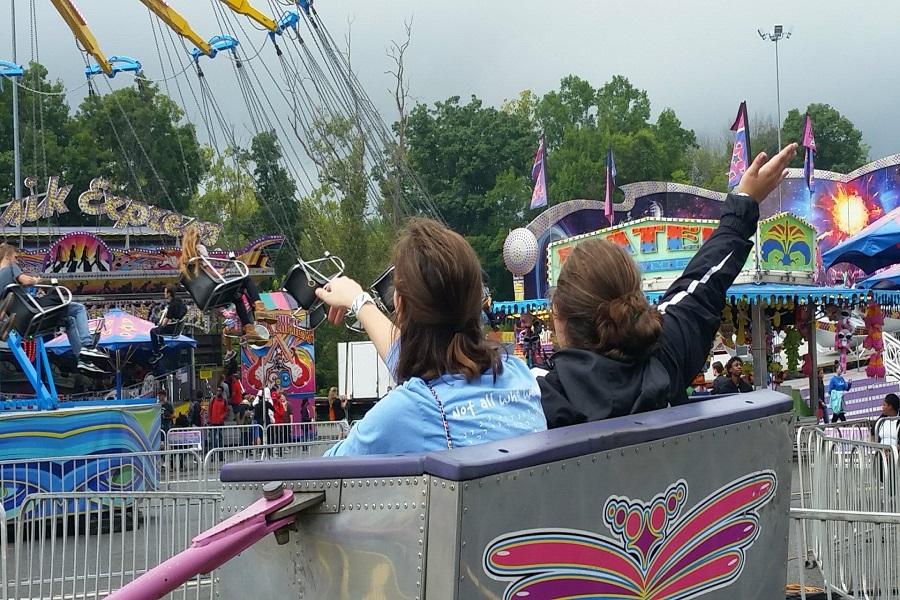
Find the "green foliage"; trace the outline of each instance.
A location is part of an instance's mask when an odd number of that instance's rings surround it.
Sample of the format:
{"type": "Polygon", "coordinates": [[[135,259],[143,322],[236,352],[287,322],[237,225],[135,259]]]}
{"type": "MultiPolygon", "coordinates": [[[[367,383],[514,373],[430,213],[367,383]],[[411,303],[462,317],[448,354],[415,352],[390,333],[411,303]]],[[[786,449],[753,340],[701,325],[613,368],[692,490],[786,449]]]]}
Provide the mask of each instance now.
{"type": "Polygon", "coordinates": [[[263,228],[260,217],[260,208],[256,198],[253,179],[249,176],[249,168],[244,157],[237,151],[227,148],[224,154],[212,160],[213,150],[205,146],[202,151],[206,160],[212,163],[202,184],[203,193],[192,198],[188,210],[189,214],[201,220],[220,223],[224,226],[216,245],[225,248],[240,248],[267,232],[263,228]]]}
{"type": "Polygon", "coordinates": [[[76,190],[85,190],[93,177],[104,176],[114,182],[122,194],[167,209],[184,212],[208,166],[200,149],[193,124],[181,124],[184,112],[153,83],[140,82],[133,87],[122,88],[103,95],[92,94],[86,97],[70,123],[70,129],[73,139],[66,158],[69,170],[64,180],[74,185],[76,190]]]}
{"type": "MultiPolygon", "coordinates": [[[[869,148],[862,141],[862,134],[849,119],[828,104],[814,103],[808,106],[806,112],[811,116],[817,147],[815,165],[817,169],[827,170],[843,173],[847,173],[867,163],[869,148]]],[[[785,119],[782,131],[783,143],[801,142],[806,115],[797,109],[792,109],[785,119]]],[[[800,151],[791,166],[802,167],[804,153],[800,151]]]]}
{"type": "Polygon", "coordinates": [[[271,131],[265,131],[253,136],[249,151],[242,153],[241,159],[253,165],[252,169],[255,194],[261,209],[257,213],[256,222],[265,233],[281,233],[286,236],[286,247],[277,256],[275,262],[276,277],[283,277],[294,263],[295,259],[289,250],[300,227],[300,213],[296,197],[296,185],[281,161],[283,154],[276,134],[271,131]]]}

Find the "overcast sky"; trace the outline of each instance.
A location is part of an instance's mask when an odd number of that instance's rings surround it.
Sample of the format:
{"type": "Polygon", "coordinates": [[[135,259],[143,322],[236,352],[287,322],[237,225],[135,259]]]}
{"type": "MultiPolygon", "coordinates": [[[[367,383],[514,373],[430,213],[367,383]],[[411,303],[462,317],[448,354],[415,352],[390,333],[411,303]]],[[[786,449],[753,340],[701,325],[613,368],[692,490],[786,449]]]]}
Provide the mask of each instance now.
{"type": "MultiPolygon", "coordinates": [[[[782,111],[820,101],[835,106],[861,129],[873,159],[900,151],[900,127],[895,108],[900,89],[894,57],[898,56],[900,3],[865,2],[866,10],[830,0],[759,0],[752,2],[677,0],[571,1],[493,0],[445,2],[402,0],[318,0],[317,9],[334,37],[342,40],[352,19],[354,65],[366,87],[387,120],[393,120],[386,48],[391,40],[403,37],[403,20],[413,18],[413,37],[407,64],[414,99],[429,103],[455,95],[475,95],[495,105],[527,88],[542,93],[557,86],[560,78],[573,72],[597,86],[619,73],[650,94],[654,115],[667,106],[675,110],[685,125],[703,136],[718,137],[733,119],[738,103],[746,98],[751,116],[776,114],[774,47],[758,38],[757,28],[770,29],[775,22],[793,28],[793,37],[781,44],[782,111]]],[[[147,77],[159,77],[159,61],[145,8],[136,0],[76,0],[106,54],[133,55],[143,60],[147,77]]],[[[49,2],[37,0],[37,26],[41,61],[69,87],[81,86],[83,64],[68,30],[49,2]]],[[[220,32],[209,0],[169,0],[205,38],[220,32]]],[[[19,62],[27,62],[31,55],[28,0],[16,0],[19,62]]],[[[0,58],[10,58],[8,2],[0,0],[0,58]]],[[[222,104],[236,122],[244,118],[239,94],[222,93],[222,104]]],[[[211,71],[208,78],[228,82],[229,70],[211,71]]],[[[264,40],[262,32],[251,30],[254,47],[264,40]]],[[[84,91],[75,93],[69,103],[75,105],[84,91]]],[[[269,9],[267,0],[255,0],[258,7],[269,9]]]]}

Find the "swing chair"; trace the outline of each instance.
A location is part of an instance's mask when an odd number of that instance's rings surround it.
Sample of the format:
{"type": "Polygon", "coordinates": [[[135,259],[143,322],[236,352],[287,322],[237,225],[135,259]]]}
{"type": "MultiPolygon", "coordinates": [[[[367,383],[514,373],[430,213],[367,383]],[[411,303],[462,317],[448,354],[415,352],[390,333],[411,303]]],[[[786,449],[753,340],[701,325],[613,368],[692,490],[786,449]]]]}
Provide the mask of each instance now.
{"type": "MultiPolygon", "coordinates": [[[[228,259],[220,259],[203,256],[194,257],[188,262],[189,270],[196,273],[189,279],[183,276],[181,282],[200,311],[207,311],[226,307],[237,302],[243,302],[241,291],[245,280],[249,275],[249,269],[246,264],[230,254],[228,259]]],[[[260,341],[269,342],[269,332],[263,325],[254,325],[255,332],[260,341]]],[[[179,331],[175,336],[180,335],[184,327],[184,319],[177,323],[179,331]]]]}
{"type": "Polygon", "coordinates": [[[309,261],[300,260],[291,269],[282,286],[283,291],[293,297],[299,307],[294,316],[299,316],[301,310],[306,312],[307,321],[306,328],[313,331],[327,319],[327,310],[323,302],[316,297],[315,290],[325,286],[329,281],[342,275],[345,270],[344,262],[338,257],[326,252],[322,258],[309,261]],[[316,266],[326,264],[331,265],[334,269],[334,273],[326,275],[316,266]]]}
{"type": "Polygon", "coordinates": [[[50,285],[36,285],[27,287],[17,284],[9,284],[0,296],[0,320],[8,316],[8,319],[0,331],[0,339],[5,341],[10,331],[15,330],[22,339],[30,339],[56,332],[64,323],[69,305],[72,299],[72,294],[67,288],[57,285],[55,278],[50,285]],[[34,295],[28,291],[31,289],[44,291],[48,295],[57,295],[60,304],[50,306],[42,306],[34,295]]]}

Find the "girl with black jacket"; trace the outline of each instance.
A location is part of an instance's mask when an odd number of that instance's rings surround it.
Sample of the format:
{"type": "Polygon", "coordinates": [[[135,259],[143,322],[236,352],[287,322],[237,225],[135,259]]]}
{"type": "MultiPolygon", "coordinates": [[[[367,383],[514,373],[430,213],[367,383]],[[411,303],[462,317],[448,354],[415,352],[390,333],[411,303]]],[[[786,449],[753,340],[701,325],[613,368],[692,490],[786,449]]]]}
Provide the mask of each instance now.
{"type": "Polygon", "coordinates": [[[759,205],[786,175],[786,168],[796,152],[797,144],[790,144],[771,160],[761,152],[745,173],[738,188],[725,201],[719,226],[692,259],[681,276],[670,286],[658,307],[649,306],[642,292],[640,271],[630,255],[619,246],[604,240],[587,240],[574,249],[563,266],[552,301],[552,316],[558,345],[563,348],[553,356],[553,370],[538,376],[545,415],[550,428],[636,413],[686,402],[686,389],[703,366],[720,323],[726,291],[746,263],[759,217],[759,205]]]}

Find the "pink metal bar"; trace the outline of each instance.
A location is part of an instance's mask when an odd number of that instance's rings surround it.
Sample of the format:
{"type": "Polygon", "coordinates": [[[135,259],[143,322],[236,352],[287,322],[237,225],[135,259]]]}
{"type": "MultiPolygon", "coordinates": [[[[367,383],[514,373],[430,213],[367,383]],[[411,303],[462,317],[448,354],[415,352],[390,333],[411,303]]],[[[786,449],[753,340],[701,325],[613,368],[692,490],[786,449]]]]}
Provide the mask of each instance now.
{"type": "Polygon", "coordinates": [[[209,573],[275,531],[293,522],[295,515],[267,523],[266,516],[290,504],[294,495],[292,491],[284,490],[279,498],[274,500],[260,499],[246,509],[194,538],[190,547],[147,572],[106,598],[116,600],[144,600],[160,598],[175,590],[191,579],[202,573],[209,573]]]}

